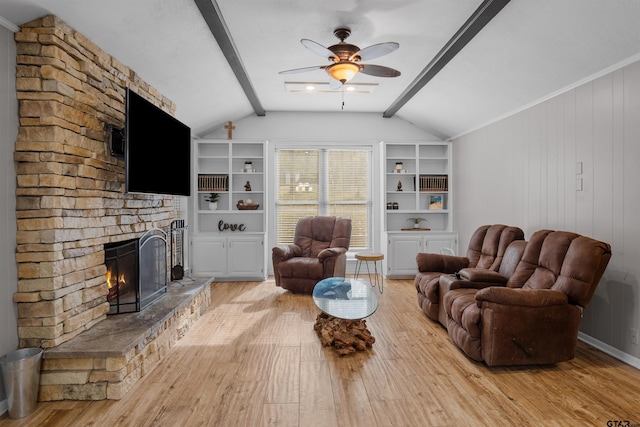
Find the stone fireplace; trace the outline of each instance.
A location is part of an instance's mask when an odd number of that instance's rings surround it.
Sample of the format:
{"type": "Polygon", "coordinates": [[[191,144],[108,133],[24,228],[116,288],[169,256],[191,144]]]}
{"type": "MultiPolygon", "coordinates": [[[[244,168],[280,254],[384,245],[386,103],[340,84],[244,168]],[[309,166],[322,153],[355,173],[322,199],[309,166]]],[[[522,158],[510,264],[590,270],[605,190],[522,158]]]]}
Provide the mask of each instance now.
{"type": "Polygon", "coordinates": [[[104,244],[140,238],[147,230],[168,228],[177,215],[172,196],[136,195],[126,194],[124,190],[124,161],[111,155],[108,140],[108,126],[124,127],[126,86],[131,88],[165,110],[173,114],[175,105],[139,78],[137,74],[55,16],[47,16],[23,25],[15,35],[17,50],[16,88],[19,101],[20,125],[15,153],[17,168],[17,236],[18,292],[14,298],[18,305],[20,347],[52,348],[103,321],[109,311],[104,244]]]}
{"type": "Polygon", "coordinates": [[[17,56],[16,87],[19,104],[19,127],[14,156],[17,174],[16,204],[18,292],[13,296],[18,308],[19,347],[40,347],[45,349],[41,379],[40,400],[121,398],[139,378],[159,360],[206,306],[206,296],[201,297],[202,304],[181,306],[171,317],[167,317],[140,341],[129,344],[117,352],[92,353],[55,351],[66,345],[75,348],[82,332],[100,331],[110,309],[105,248],[114,243],[140,239],[151,230],[168,230],[178,214],[173,196],[129,195],[124,191],[125,161],[110,154],[108,127],[124,128],[126,87],[130,87],[143,97],[171,114],[175,112],[175,105],[126,66],[55,16],[46,16],[23,25],[15,35],[17,56]]]}

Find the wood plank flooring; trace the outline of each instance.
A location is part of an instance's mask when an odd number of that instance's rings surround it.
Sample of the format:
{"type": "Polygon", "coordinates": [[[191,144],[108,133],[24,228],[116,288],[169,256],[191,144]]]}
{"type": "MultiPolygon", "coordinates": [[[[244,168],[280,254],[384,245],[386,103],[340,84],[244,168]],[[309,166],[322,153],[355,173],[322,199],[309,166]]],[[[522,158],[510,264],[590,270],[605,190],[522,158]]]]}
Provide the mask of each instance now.
{"type": "Polygon", "coordinates": [[[444,328],[426,318],[419,309],[412,280],[386,280],[378,311],[366,322],[376,341],[371,352],[341,358],[322,346],[312,328],[318,311],[310,296],[292,294],[275,286],[273,279],[263,282],[212,283],[212,307],[155,369],[143,378],[123,400],[115,401],[81,402],[74,401],[42,402],[32,416],[11,421],[6,414],[0,418],[0,426],[363,426],[486,426],[507,425],[530,426],[607,426],[610,420],[625,420],[640,426],[640,371],[580,342],[577,357],[572,361],[544,367],[490,368],[466,358],[451,342],[444,328]]]}

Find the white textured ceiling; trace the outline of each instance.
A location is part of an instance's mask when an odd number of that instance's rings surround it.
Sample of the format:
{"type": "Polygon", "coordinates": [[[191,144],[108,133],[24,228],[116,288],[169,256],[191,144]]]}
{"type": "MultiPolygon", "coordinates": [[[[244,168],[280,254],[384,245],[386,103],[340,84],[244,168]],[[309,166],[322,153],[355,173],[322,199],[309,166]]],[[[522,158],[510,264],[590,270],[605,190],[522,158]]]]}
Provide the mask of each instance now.
{"type": "MultiPolygon", "coordinates": [[[[512,0],[452,61],[397,112],[397,116],[444,138],[456,136],[489,122],[617,64],[640,55],[640,0],[512,0]]],[[[341,111],[342,93],[309,94],[285,92],[285,81],[327,81],[327,75],[320,70],[303,74],[279,75],[280,70],[327,64],[326,60],[306,49],[299,41],[306,37],[326,46],[336,43],[332,30],[347,26],[353,32],[347,41],[362,47],[388,41],[399,42],[400,48],[391,54],[368,62],[395,68],[403,72],[399,78],[377,78],[361,74],[354,78],[353,83],[379,83],[370,95],[344,95],[344,112],[369,112],[383,114],[483,1],[472,0],[217,0],[218,5],[258,99],[266,113],[277,111],[341,111]]],[[[225,122],[251,115],[254,111],[193,0],[0,0],[0,16],[15,26],[47,14],[56,15],[135,71],[144,79],[176,103],[178,118],[191,126],[195,134],[204,134],[225,122]]]]}

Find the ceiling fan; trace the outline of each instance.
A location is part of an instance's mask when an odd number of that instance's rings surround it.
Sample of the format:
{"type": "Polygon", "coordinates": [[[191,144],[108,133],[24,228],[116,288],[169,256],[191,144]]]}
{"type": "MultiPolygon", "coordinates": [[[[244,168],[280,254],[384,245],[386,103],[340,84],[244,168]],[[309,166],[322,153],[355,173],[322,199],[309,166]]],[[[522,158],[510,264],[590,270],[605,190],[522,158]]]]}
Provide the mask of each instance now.
{"type": "Polygon", "coordinates": [[[377,77],[396,77],[401,75],[400,71],[384,66],[368,64],[363,64],[362,61],[367,61],[390,53],[398,49],[399,44],[395,42],[380,43],[361,49],[358,46],[344,42],[352,34],[349,28],[339,28],[334,31],[334,35],[341,41],[327,48],[309,39],[302,39],[300,43],[313,52],[328,59],[332,64],[306,67],[282,71],[278,74],[291,74],[307,72],[322,69],[326,71],[331,78],[329,86],[333,89],[338,89],[355,76],[358,72],[377,77]]]}

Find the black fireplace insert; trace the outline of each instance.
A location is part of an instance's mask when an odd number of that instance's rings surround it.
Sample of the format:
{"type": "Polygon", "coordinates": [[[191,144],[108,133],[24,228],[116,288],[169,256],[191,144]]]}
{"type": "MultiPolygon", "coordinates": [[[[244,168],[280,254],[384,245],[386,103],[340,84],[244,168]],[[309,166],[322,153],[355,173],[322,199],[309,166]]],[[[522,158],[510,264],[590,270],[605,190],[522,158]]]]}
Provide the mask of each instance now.
{"type": "Polygon", "coordinates": [[[109,314],[115,314],[141,311],[165,295],[167,291],[167,248],[166,233],[159,229],[153,229],[148,231],[138,239],[133,239],[120,242],[105,244],[105,262],[107,269],[107,280],[109,288],[108,299],[110,306],[109,314]]]}

